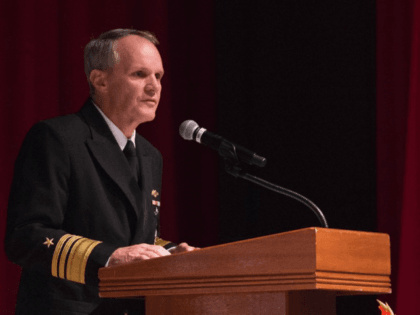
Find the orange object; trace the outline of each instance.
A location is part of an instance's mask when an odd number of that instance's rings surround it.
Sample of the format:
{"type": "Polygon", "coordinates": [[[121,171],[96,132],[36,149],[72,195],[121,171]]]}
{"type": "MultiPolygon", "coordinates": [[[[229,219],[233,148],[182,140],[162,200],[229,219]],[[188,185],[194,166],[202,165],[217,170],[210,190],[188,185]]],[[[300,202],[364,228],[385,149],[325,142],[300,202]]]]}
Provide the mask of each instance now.
{"type": "Polygon", "coordinates": [[[379,307],[380,311],[381,309],[381,315],[394,315],[393,311],[392,310],[388,304],[389,303],[384,303],[379,300],[376,301],[380,304],[379,307]]]}

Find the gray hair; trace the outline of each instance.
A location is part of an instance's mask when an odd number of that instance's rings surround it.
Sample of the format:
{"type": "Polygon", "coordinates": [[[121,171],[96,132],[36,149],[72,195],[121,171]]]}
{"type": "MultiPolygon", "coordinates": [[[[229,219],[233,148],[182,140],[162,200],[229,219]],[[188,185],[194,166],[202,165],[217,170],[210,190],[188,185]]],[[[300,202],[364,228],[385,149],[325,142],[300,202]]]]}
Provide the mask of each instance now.
{"type": "Polygon", "coordinates": [[[159,43],[155,35],[150,32],[131,29],[113,29],[102,34],[96,39],[92,39],[86,46],[84,50],[84,67],[89,85],[91,98],[95,96],[95,89],[90,80],[90,73],[94,70],[105,70],[113,67],[121,59],[115,49],[115,44],[117,40],[130,35],[136,35],[144,38],[148,40],[156,46],[159,43]]]}

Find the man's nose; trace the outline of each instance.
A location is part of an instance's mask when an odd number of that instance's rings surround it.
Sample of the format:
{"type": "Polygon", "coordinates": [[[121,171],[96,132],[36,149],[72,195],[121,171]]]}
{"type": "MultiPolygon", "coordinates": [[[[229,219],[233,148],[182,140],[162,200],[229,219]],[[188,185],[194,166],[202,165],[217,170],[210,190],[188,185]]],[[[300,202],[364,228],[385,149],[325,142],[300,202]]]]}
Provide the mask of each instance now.
{"type": "Polygon", "coordinates": [[[149,96],[153,96],[159,91],[160,87],[160,82],[154,77],[150,77],[145,87],[145,91],[149,96]]]}
{"type": "Polygon", "coordinates": [[[156,90],[155,86],[151,84],[147,84],[145,87],[145,91],[147,95],[152,96],[154,96],[156,94],[156,90]]]}

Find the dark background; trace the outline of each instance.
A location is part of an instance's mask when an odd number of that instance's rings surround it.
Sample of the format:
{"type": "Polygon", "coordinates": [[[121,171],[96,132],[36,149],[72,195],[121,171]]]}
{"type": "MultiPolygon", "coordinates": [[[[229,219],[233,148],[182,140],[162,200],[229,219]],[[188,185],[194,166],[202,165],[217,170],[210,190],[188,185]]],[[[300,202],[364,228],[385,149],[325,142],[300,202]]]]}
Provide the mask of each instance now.
{"type": "MultiPolygon", "coordinates": [[[[253,150],[268,159],[265,169],[249,168],[248,172],[298,192],[312,200],[323,210],[332,228],[372,231],[376,229],[375,187],[375,1],[324,1],[320,2],[296,1],[262,1],[258,5],[232,1],[228,4],[220,2],[216,8],[216,27],[218,132],[228,139],[253,150]]],[[[232,178],[225,174],[221,164],[220,185],[220,240],[244,238],[275,233],[320,224],[311,211],[295,201],[232,178]]]]}
{"type": "MultiPolygon", "coordinates": [[[[267,158],[267,166],[261,170],[257,167],[248,168],[248,172],[308,197],[323,211],[331,228],[370,231],[376,231],[375,172],[375,1],[334,1],[262,1],[258,2],[220,1],[216,7],[216,33],[218,133],[231,141],[242,145],[267,158]]],[[[307,208],[293,199],[267,191],[241,179],[236,179],[225,172],[221,161],[219,180],[220,194],[219,235],[221,243],[320,225],[316,216],[307,208]]],[[[377,314],[375,297],[338,298],[338,314],[377,314]]]]}
{"type": "MultiPolygon", "coordinates": [[[[4,234],[8,194],[13,174],[13,164],[26,132],[37,121],[78,111],[88,95],[88,87],[83,70],[83,48],[91,38],[113,28],[133,28],[155,32],[161,43],[159,47],[165,68],[162,97],[155,121],[138,127],[138,131],[160,150],[164,159],[161,220],[163,237],[178,242],[183,241],[202,247],[312,226],[320,226],[316,216],[307,208],[293,199],[267,191],[225,173],[223,162],[213,150],[179,138],[178,127],[184,120],[193,119],[200,125],[267,158],[266,168],[248,167],[248,172],[306,196],[322,209],[331,228],[385,232],[391,235],[393,295],[379,297],[400,314],[412,312],[420,279],[416,263],[420,253],[414,242],[420,238],[418,188],[420,154],[416,143],[419,97],[416,93],[420,80],[420,21],[420,1],[404,0],[327,0],[227,1],[159,0],[149,1],[127,0],[23,0],[12,2],[0,1],[0,33],[4,42],[0,57],[1,88],[0,123],[1,166],[0,197],[0,232],[4,234]]],[[[0,314],[13,314],[20,269],[7,260],[0,244],[0,314]]],[[[338,301],[338,314],[380,314],[374,296],[342,298],[338,301]]]]}

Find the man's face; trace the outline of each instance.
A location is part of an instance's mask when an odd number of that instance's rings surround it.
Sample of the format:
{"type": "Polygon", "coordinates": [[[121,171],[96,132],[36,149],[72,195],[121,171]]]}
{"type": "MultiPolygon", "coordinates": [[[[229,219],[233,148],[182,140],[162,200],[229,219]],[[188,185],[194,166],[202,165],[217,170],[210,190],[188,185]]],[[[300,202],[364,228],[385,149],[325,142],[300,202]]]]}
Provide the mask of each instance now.
{"type": "Polygon", "coordinates": [[[117,41],[115,51],[119,54],[120,59],[109,72],[107,76],[108,87],[106,95],[108,101],[105,109],[110,116],[116,118],[116,120],[125,124],[130,124],[134,123],[138,124],[153,120],[160,99],[161,89],[161,79],[164,72],[161,58],[156,46],[146,39],[135,35],[131,35],[117,41]]]}

